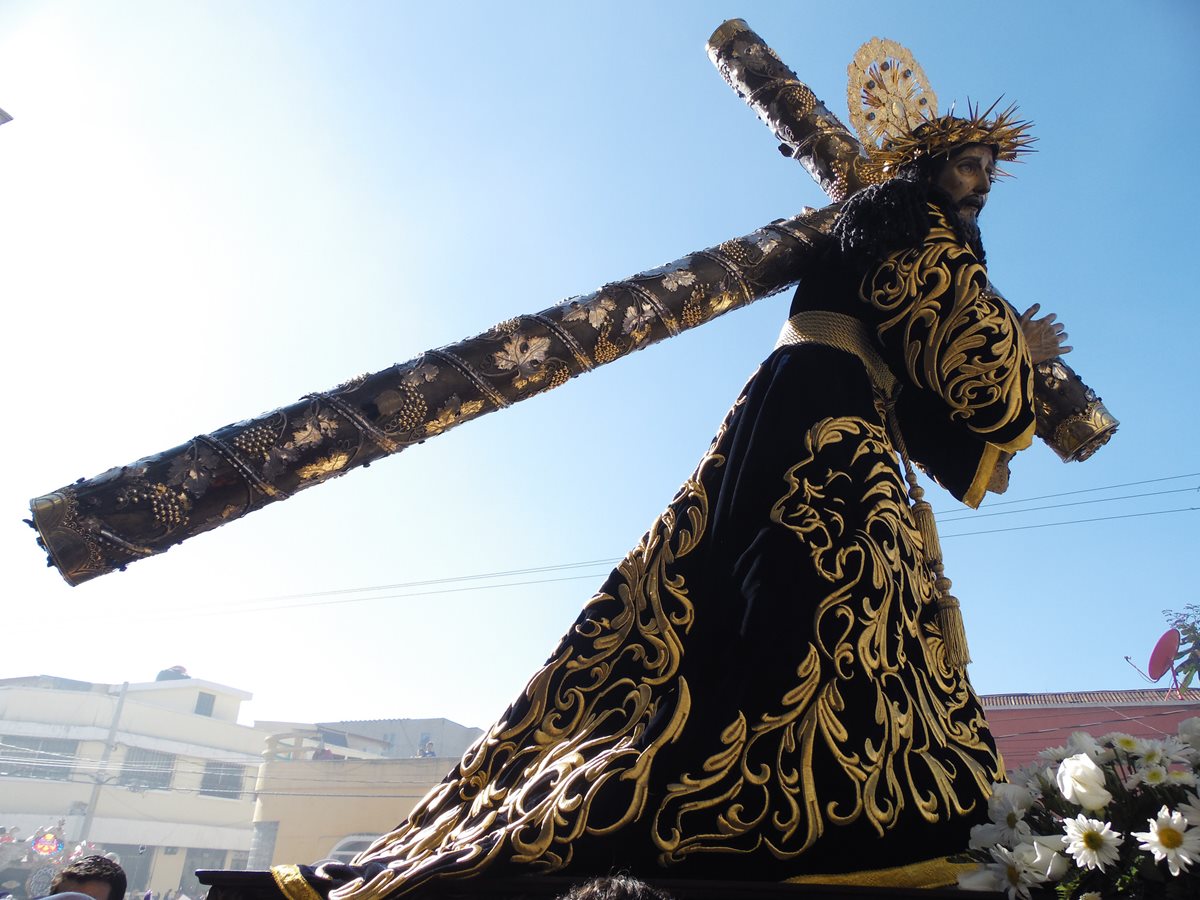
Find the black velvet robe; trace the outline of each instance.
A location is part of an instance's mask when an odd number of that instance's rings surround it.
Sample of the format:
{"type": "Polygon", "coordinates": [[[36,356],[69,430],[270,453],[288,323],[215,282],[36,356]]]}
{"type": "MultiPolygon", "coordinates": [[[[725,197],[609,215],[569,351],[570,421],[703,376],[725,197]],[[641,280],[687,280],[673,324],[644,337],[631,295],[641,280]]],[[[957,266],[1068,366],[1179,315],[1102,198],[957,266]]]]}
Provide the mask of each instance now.
{"type": "MultiPolygon", "coordinates": [[[[985,815],[989,784],[1003,772],[981,708],[963,672],[948,667],[933,613],[934,587],[883,412],[885,402],[856,356],[825,345],[782,346],[767,358],[738,398],[697,469],[634,550],[617,566],[519,698],[395,832],[383,837],[351,867],[325,866],[310,881],[348,899],[407,893],[436,878],[523,873],[604,874],[614,869],[650,876],[772,879],[899,866],[965,849],[969,826],[985,815]]],[[[804,281],[792,310],[822,309],[853,315],[865,324],[902,387],[896,401],[901,429],[914,460],[968,504],[977,506],[999,453],[1026,447],[1033,432],[1029,357],[1012,311],[986,291],[986,271],[935,205],[929,205],[931,228],[924,241],[865,268],[832,264],[804,281]]]]}

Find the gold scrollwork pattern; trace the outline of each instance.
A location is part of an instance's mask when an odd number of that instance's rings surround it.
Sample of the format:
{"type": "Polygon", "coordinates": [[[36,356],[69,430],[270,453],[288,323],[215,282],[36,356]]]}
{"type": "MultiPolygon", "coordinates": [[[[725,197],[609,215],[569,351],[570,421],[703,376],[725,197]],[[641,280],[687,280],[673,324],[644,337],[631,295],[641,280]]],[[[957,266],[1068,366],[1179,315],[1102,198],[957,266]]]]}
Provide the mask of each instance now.
{"type": "Polygon", "coordinates": [[[1032,403],[1032,365],[1015,315],[989,292],[986,269],[971,250],[962,244],[938,206],[928,205],[932,228],[922,246],[895,252],[864,278],[860,296],[883,317],[875,326],[882,343],[900,348],[898,358],[914,385],[932,391],[948,406],[952,420],[959,420],[976,434],[1006,449],[1020,449],[1028,443],[1024,421],[1032,403]]]}
{"type": "Polygon", "coordinates": [[[357,866],[382,861],[387,869],[367,881],[353,881],[330,894],[337,900],[356,900],[406,893],[432,877],[451,872],[456,879],[478,873],[502,856],[543,873],[558,870],[571,863],[575,838],[613,833],[645,815],[652,767],[660,750],[680,738],[691,711],[689,685],[680,672],[685,639],[695,615],[688,585],[674,566],[698,547],[708,526],[709,504],[704,475],[725,462],[716,449],[726,426],[722,427],[707,456],[634,550],[627,555],[506,714],[467,752],[455,771],[416,807],[402,826],[381,838],[354,861],[357,866]]]}
{"type": "Polygon", "coordinates": [[[795,462],[782,471],[778,500],[765,499],[764,516],[795,554],[796,590],[777,599],[801,624],[772,653],[781,654],[783,675],[713,712],[714,647],[736,637],[726,632],[731,599],[699,583],[717,541],[711,508],[725,477],[727,434],[748,397],[743,393],[695,472],[632,552],[620,563],[518,699],[399,827],[353,861],[360,876],[331,891],[331,900],[374,900],[406,894],[433,880],[471,878],[502,863],[504,872],[586,871],[598,842],[611,838],[642,854],[640,865],[674,867],[696,857],[759,853],[778,862],[806,854],[829,830],[851,824],[879,836],[914,822],[944,823],[970,814],[999,772],[978,700],[960,670],[949,666],[931,615],[935,589],[889,439],[881,422],[854,416],[820,419],[806,431],[795,462]]]}
{"type": "Polygon", "coordinates": [[[751,718],[740,712],[721,733],[719,745],[698,770],[673,783],[656,817],[654,835],[662,864],[671,865],[694,853],[767,851],[776,859],[794,858],[810,850],[829,827],[865,820],[879,836],[916,816],[932,824],[969,813],[999,770],[978,702],[962,673],[947,665],[939,632],[924,614],[934,598],[933,582],[884,426],[855,416],[821,420],[806,434],[807,457],[785,472],[786,491],[771,510],[771,519],[798,538],[796,552],[807,556],[825,588],[823,596],[795,598],[797,603],[814,604],[812,639],[798,651],[794,682],[764,711],[751,718]]]}

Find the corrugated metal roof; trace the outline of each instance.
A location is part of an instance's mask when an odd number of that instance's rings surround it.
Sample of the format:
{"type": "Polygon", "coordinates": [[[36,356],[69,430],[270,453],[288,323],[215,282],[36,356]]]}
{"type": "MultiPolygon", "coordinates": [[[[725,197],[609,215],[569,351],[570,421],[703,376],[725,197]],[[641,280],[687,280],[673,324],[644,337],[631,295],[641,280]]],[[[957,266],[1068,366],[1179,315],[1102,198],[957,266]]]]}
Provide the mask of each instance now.
{"type": "Polygon", "coordinates": [[[1173,688],[1150,689],[999,694],[983,695],[981,699],[985,709],[1058,707],[1088,705],[1112,706],[1157,704],[1178,706],[1183,705],[1200,705],[1200,690],[1190,689],[1183,691],[1181,696],[1173,688]]]}

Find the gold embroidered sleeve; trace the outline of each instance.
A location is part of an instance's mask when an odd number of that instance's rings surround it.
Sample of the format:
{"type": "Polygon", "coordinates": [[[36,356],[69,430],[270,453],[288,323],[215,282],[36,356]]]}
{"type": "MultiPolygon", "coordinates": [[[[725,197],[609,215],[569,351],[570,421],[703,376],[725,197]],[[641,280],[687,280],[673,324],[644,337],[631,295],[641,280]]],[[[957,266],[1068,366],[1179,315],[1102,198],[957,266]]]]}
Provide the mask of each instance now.
{"type": "Polygon", "coordinates": [[[1032,363],[1016,317],[1006,303],[989,292],[986,269],[970,248],[961,243],[936,206],[930,206],[933,227],[922,245],[893,253],[863,278],[861,297],[871,308],[877,335],[895,372],[920,389],[933,393],[945,406],[950,419],[992,446],[993,451],[1017,451],[1029,445],[1035,427],[1032,406],[1032,363]]]}

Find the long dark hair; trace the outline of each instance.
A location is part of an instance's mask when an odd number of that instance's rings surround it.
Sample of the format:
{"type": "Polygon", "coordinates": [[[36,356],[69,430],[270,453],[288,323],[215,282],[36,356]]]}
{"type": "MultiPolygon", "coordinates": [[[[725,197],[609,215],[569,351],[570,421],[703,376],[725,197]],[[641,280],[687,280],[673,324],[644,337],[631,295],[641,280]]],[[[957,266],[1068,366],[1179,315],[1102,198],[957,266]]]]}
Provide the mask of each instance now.
{"type": "Polygon", "coordinates": [[[892,252],[921,243],[927,235],[932,225],[928,208],[930,201],[939,206],[961,241],[969,246],[982,262],[986,259],[978,229],[967,225],[958,215],[950,197],[933,182],[937,174],[954,156],[954,152],[933,157],[923,157],[901,170],[895,178],[881,184],[868,186],[848,199],[831,233],[834,239],[833,250],[841,256],[844,263],[862,265],[882,258],[892,252]]]}

